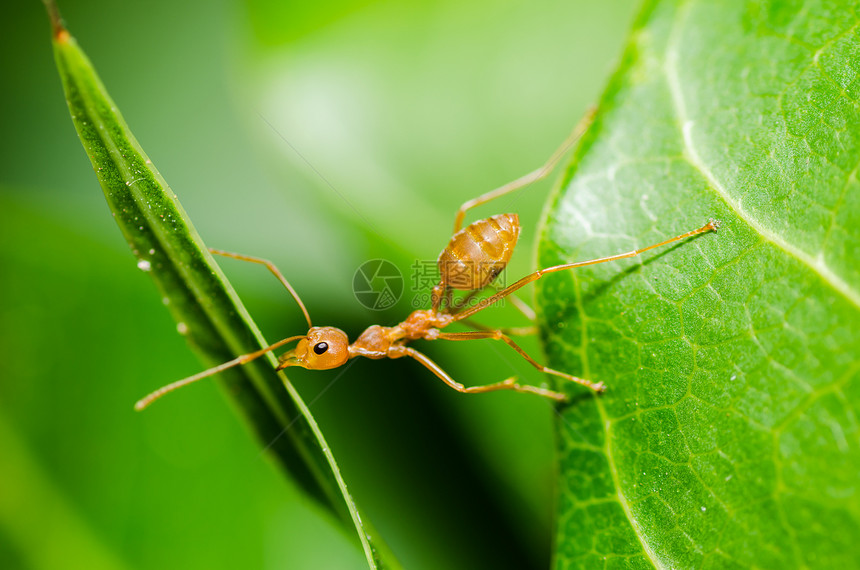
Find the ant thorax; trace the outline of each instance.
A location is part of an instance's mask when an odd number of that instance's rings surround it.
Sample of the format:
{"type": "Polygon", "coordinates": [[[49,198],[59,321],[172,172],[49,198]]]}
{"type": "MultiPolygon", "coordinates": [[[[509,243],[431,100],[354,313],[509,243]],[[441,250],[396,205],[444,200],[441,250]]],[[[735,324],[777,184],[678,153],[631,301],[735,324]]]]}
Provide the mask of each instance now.
{"type": "Polygon", "coordinates": [[[437,329],[443,328],[455,320],[451,314],[438,312],[432,309],[425,310],[417,310],[413,312],[399,325],[394,328],[402,330],[403,337],[410,340],[425,339],[431,340],[436,337],[437,329]]]}
{"type": "Polygon", "coordinates": [[[391,333],[394,329],[391,327],[386,327],[378,325],[372,325],[363,332],[349,348],[351,358],[357,356],[363,356],[367,358],[376,359],[385,358],[392,343],[396,340],[391,333]]]}

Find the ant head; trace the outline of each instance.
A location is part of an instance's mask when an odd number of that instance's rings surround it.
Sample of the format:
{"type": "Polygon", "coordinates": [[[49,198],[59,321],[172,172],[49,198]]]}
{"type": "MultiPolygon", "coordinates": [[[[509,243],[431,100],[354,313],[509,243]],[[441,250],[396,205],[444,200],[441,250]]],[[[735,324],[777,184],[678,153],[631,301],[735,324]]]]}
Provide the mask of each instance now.
{"type": "Polygon", "coordinates": [[[300,366],[307,369],[316,370],[322,370],[336,368],[346,363],[349,358],[349,341],[345,332],[335,327],[312,327],[304,338],[300,339],[295,348],[283,354],[279,359],[278,370],[292,366],[300,366]]]}

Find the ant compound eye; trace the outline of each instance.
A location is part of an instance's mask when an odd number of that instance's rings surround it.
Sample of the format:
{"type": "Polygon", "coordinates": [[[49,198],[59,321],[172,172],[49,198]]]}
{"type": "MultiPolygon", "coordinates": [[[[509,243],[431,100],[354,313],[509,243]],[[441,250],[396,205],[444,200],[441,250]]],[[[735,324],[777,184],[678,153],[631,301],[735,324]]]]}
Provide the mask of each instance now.
{"type": "Polygon", "coordinates": [[[318,355],[320,355],[326,352],[329,348],[328,343],[324,342],[318,342],[313,348],[314,352],[318,355]]]}

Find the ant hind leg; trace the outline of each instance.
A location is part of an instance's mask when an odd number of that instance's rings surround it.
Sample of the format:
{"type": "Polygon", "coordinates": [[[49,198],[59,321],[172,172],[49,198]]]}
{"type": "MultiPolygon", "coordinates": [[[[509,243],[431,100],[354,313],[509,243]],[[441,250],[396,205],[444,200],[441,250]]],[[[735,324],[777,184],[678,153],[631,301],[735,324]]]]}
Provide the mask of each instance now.
{"type": "Polygon", "coordinates": [[[454,233],[460,230],[466,213],[470,209],[486,203],[494,199],[523,188],[548,176],[566,153],[587,130],[594,118],[597,109],[594,107],[589,109],[570,134],[544,165],[537,169],[504,185],[483,194],[462,204],[457,213],[455,218],[454,233]]]}
{"type": "Polygon", "coordinates": [[[516,384],[516,377],[511,377],[500,382],[488,385],[467,387],[457,382],[437,364],[424,354],[410,347],[400,346],[398,352],[389,356],[395,357],[408,356],[416,360],[432,372],[450,387],[462,393],[481,393],[502,390],[512,390],[518,392],[536,394],[560,402],[567,401],[567,396],[561,393],[533,386],[516,384]]]}
{"type": "Polygon", "coordinates": [[[602,382],[594,383],[588,380],[570,375],[566,373],[549,368],[537,362],[531,357],[509,337],[502,330],[492,330],[488,331],[475,331],[456,333],[439,333],[437,339],[456,341],[482,339],[495,339],[504,341],[533,366],[542,372],[556,376],[582,385],[598,393],[605,391],[605,386],[602,382]]]}

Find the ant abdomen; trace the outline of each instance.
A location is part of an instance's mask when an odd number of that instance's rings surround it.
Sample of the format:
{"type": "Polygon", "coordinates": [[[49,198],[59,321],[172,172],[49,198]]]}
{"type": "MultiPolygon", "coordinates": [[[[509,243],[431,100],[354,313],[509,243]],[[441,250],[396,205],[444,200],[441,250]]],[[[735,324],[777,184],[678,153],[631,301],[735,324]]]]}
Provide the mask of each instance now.
{"type": "Polygon", "coordinates": [[[454,234],[449,243],[441,253],[437,262],[442,282],[449,288],[461,290],[474,290],[481,289],[493,281],[506,266],[512,255],[520,233],[518,214],[500,214],[473,223],[454,234]]]}

